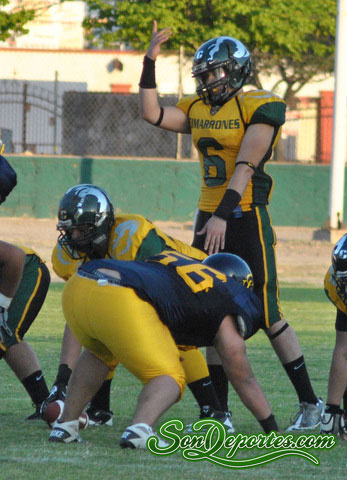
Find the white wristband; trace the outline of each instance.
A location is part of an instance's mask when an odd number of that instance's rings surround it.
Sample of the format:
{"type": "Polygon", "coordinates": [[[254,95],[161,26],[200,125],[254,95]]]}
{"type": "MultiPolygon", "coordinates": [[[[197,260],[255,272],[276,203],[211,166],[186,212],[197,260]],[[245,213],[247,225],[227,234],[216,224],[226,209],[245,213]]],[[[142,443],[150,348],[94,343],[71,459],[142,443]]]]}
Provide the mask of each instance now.
{"type": "Polygon", "coordinates": [[[3,308],[8,309],[11,303],[12,299],[12,298],[6,296],[1,293],[0,294],[0,306],[5,307],[3,308]]]}

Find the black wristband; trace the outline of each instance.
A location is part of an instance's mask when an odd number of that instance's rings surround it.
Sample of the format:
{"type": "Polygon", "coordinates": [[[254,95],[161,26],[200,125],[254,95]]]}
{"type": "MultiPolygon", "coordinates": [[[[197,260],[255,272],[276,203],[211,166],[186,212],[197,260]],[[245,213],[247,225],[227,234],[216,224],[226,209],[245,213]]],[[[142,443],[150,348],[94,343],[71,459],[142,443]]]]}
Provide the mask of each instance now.
{"type": "Polygon", "coordinates": [[[143,68],[141,76],[139,85],[141,88],[148,89],[152,89],[156,88],[155,73],[155,61],[150,58],[147,56],[145,56],[143,62],[143,68]]]}
{"type": "Polygon", "coordinates": [[[219,205],[215,211],[214,215],[221,218],[226,221],[233,216],[233,211],[238,205],[241,199],[241,195],[235,190],[231,189],[227,189],[219,205]]]}
{"type": "Polygon", "coordinates": [[[237,165],[242,165],[242,164],[246,165],[251,168],[255,173],[256,169],[256,168],[253,163],[244,161],[239,161],[238,163],[237,161],[235,167],[239,166],[237,165]]]}
{"type": "Polygon", "coordinates": [[[279,431],[279,429],[277,423],[273,414],[272,413],[269,417],[263,420],[259,420],[259,422],[263,429],[266,434],[270,433],[272,431],[279,431]]]}
{"type": "Polygon", "coordinates": [[[160,107],[160,113],[159,117],[157,121],[154,125],[155,126],[160,126],[161,123],[163,118],[164,112],[164,111],[163,107],[160,107]]]}

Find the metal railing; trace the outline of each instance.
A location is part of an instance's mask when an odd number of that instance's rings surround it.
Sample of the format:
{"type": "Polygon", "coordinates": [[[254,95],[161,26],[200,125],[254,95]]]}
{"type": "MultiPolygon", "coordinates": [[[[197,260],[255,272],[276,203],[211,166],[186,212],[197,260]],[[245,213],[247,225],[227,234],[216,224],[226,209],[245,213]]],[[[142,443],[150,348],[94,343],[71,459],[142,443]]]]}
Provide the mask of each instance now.
{"type": "MultiPolygon", "coordinates": [[[[140,118],[138,107],[138,96],[134,94],[124,95],[105,92],[88,92],[85,83],[69,82],[59,82],[57,76],[54,82],[44,82],[9,80],[0,80],[0,133],[6,146],[5,152],[10,153],[56,154],[86,156],[162,157],[167,158],[197,158],[189,135],[178,135],[153,127],[140,118]]],[[[275,155],[274,160],[329,163],[331,146],[332,116],[332,108],[319,109],[318,100],[313,98],[308,104],[301,105],[295,110],[287,110],[287,119],[282,131],[281,141],[275,155]]],[[[161,105],[176,105],[177,97],[168,95],[161,98],[161,105]]]]}

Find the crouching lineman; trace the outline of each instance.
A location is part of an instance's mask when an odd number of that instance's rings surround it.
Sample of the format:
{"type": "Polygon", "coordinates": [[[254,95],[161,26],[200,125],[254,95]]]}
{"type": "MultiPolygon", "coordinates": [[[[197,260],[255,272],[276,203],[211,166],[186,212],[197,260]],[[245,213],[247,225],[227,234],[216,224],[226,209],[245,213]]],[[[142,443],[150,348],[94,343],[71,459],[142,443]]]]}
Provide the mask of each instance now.
{"type": "Polygon", "coordinates": [[[185,375],[180,360],[180,354],[176,345],[215,346],[221,359],[229,379],[242,401],[260,423],[265,432],[278,431],[278,427],[265,396],[252,371],[247,357],[244,340],[264,326],[262,308],[259,300],[253,293],[227,274],[234,270],[235,262],[242,263],[246,271],[243,280],[251,284],[251,272],[243,260],[233,254],[216,254],[215,258],[224,255],[223,263],[226,274],[214,269],[212,256],[201,263],[180,253],[169,251],[164,251],[144,262],[129,262],[113,260],[93,260],[82,265],[67,283],[63,292],[63,309],[66,320],[72,332],[85,348],[74,368],[69,382],[63,415],[55,425],[49,437],[49,441],[70,443],[81,441],[78,431],[79,415],[118,361],[144,383],[131,424],[121,436],[120,445],[124,448],[146,448],[146,441],[153,433],[152,427],[162,414],[182,397],[185,385],[185,375]]]}
{"type": "Polygon", "coordinates": [[[41,418],[40,409],[42,403],[49,393],[40,365],[37,355],[30,346],[23,338],[37,316],[45,299],[50,282],[50,276],[48,268],[34,251],[25,247],[18,247],[5,242],[0,242],[0,359],[3,358],[21,382],[29,395],[35,409],[34,413],[28,416],[26,420],[36,420],[41,418]]]}
{"type": "MultiPolygon", "coordinates": [[[[130,261],[135,260],[142,261],[167,249],[172,249],[201,261],[207,257],[205,253],[178,240],[168,236],[143,216],[134,214],[114,214],[114,208],[106,192],[98,186],[87,184],[81,184],[70,188],[61,199],[58,211],[58,228],[60,235],[52,254],[52,263],[55,273],[66,281],[74,274],[82,263],[91,259],[100,259],[107,258],[130,261]]],[[[187,384],[200,407],[200,418],[209,417],[217,412],[230,434],[234,431],[230,412],[222,412],[212,383],[204,356],[196,347],[181,350],[182,364],[185,371],[187,384]]],[[[72,369],[81,351],[80,345],[66,324],[62,345],[58,373],[50,394],[43,406],[42,412],[47,404],[56,400],[65,401],[66,390],[72,369]]],[[[88,406],[89,425],[112,425],[113,414],[110,408],[110,390],[113,371],[107,378],[88,406]]]]}
{"type": "Polygon", "coordinates": [[[325,277],[324,285],[325,291],[329,299],[337,308],[335,327],[336,333],[336,342],[332,357],[329,376],[327,400],[324,415],[321,422],[321,433],[332,434],[338,435],[343,440],[347,441],[347,427],[346,423],[347,403],[347,295],[347,235],[345,234],[337,243],[334,248],[332,254],[332,264],[325,277]],[[344,404],[345,412],[340,408],[342,398],[344,398],[344,404]]]}

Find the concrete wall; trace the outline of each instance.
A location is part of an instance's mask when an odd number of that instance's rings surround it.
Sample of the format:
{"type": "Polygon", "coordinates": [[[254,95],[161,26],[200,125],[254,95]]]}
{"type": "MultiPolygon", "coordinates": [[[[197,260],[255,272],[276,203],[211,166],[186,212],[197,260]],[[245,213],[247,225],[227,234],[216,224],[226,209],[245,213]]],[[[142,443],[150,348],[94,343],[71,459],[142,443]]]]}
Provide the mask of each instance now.
{"type": "MultiPolygon", "coordinates": [[[[4,204],[0,208],[0,216],[24,216],[43,218],[55,218],[59,199],[69,187],[79,183],[93,183],[101,186],[108,192],[114,203],[116,211],[142,214],[153,220],[187,221],[193,218],[199,195],[200,183],[200,172],[198,162],[192,161],[100,158],[22,156],[6,156],[18,173],[18,185],[4,204]]],[[[274,179],[274,188],[270,208],[275,226],[293,226],[322,227],[328,219],[328,213],[330,170],[329,166],[319,165],[281,164],[274,162],[267,165],[267,171],[274,179]]],[[[345,212],[347,212],[347,203],[345,198],[345,212]]],[[[344,220],[346,224],[347,213],[344,220]]]]}

